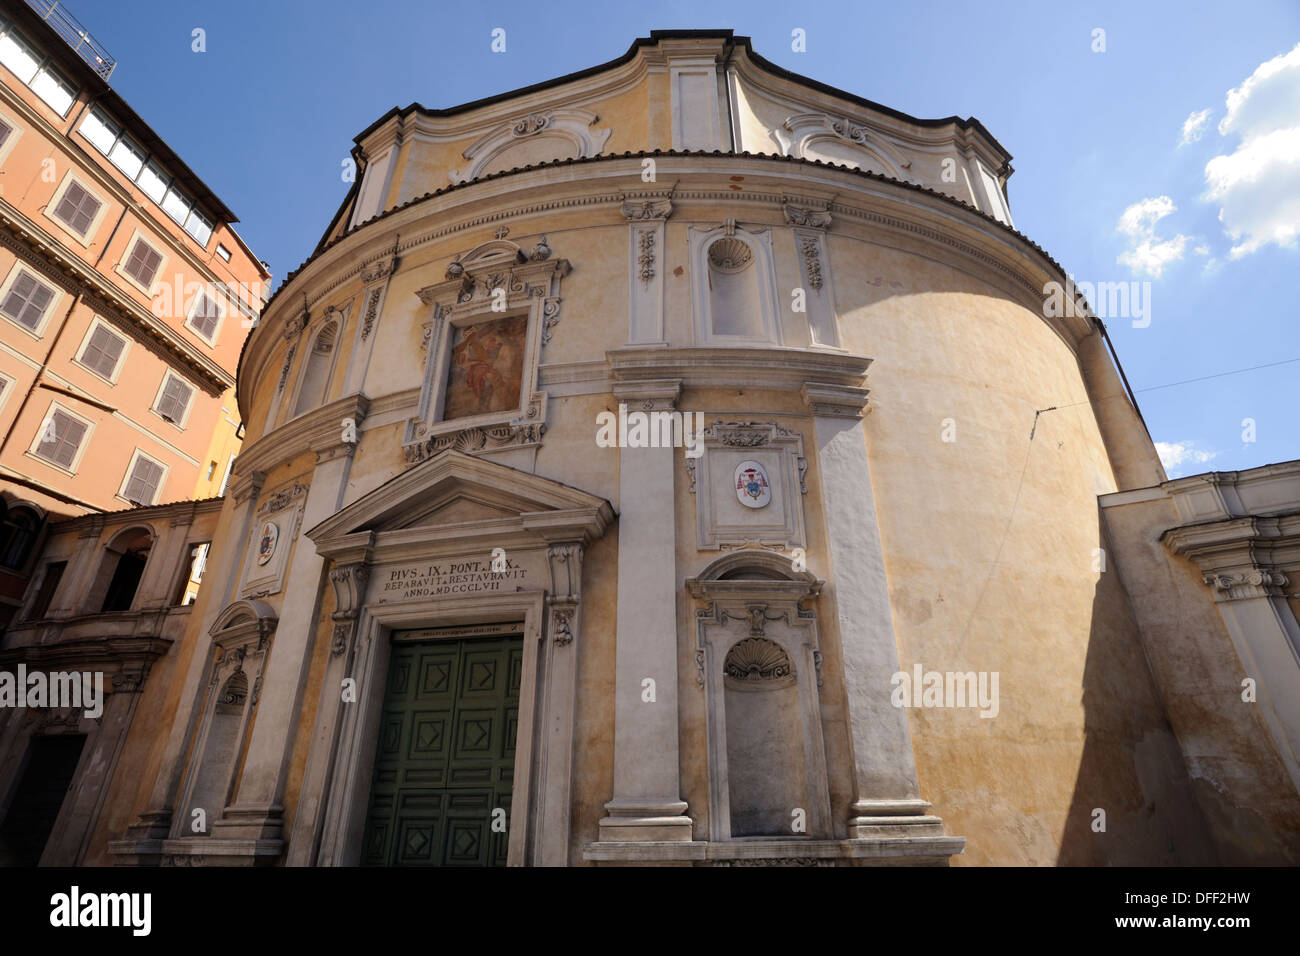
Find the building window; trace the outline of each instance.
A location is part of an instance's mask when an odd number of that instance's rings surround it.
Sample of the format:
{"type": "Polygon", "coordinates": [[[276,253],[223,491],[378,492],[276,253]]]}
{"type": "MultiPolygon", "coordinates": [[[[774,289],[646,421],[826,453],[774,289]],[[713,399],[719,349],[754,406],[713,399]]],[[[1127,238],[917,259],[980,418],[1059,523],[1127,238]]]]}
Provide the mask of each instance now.
{"type": "Polygon", "coordinates": [[[191,545],[189,552],[189,561],[185,564],[186,572],[179,585],[173,604],[177,606],[189,606],[195,602],[206,564],[210,548],[210,541],[191,545]]]}
{"type": "Polygon", "coordinates": [[[47,563],[42,580],[32,605],[26,616],[26,620],[31,621],[43,619],[47,614],[67,565],[67,561],[60,561],[47,563]]]}
{"type": "Polygon", "coordinates": [[[8,510],[0,524],[0,566],[14,570],[20,570],[25,567],[42,520],[32,508],[19,506],[8,510]]]}
{"type": "Polygon", "coordinates": [[[66,115],[70,107],[76,98],[77,89],[59,73],[48,65],[40,70],[30,85],[32,90],[62,117],[66,115]]]}
{"type": "Polygon", "coordinates": [[[52,66],[48,58],[9,25],[5,24],[4,34],[0,36],[0,62],[6,67],[61,116],[65,116],[76,97],[77,89],[52,66]]]}
{"type": "Polygon", "coordinates": [[[48,309],[56,294],[54,289],[37,278],[25,269],[20,269],[0,304],[0,313],[32,332],[38,332],[42,326],[48,309]]]}
{"type": "Polygon", "coordinates": [[[165,171],[156,163],[151,161],[144,166],[137,180],[137,184],[145,194],[156,203],[161,204],[169,183],[169,178],[165,171]]]}
{"type": "Polygon", "coordinates": [[[205,478],[206,481],[210,481],[213,479],[217,465],[217,461],[210,461],[205,478]]]}
{"type": "Polygon", "coordinates": [[[189,407],[193,394],[193,388],[177,375],[169,372],[164,378],[163,385],[156,398],[153,410],[170,423],[182,427],[186,420],[189,407]]]}
{"type": "Polygon", "coordinates": [[[146,455],[137,448],[120,496],[137,505],[154,505],[164,482],[167,469],[164,465],[146,455]]]}
{"type": "Polygon", "coordinates": [[[115,381],[127,340],[113,331],[102,322],[96,321],[92,326],[92,330],[85,342],[77,361],[103,378],[111,382],[115,381]]]}
{"type": "MultiPolygon", "coordinates": [[[[222,244],[218,243],[216,250],[218,256],[226,262],[230,262],[232,257],[231,251],[222,244]]],[[[0,139],[0,146],[4,142],[0,139]]]]}
{"type": "Polygon", "coordinates": [[[102,109],[97,106],[88,111],[79,128],[82,135],[106,156],[154,202],[202,246],[206,247],[214,227],[214,222],[174,183],[173,179],[159,163],[155,160],[102,109]]]}
{"type": "Polygon", "coordinates": [[[218,299],[204,292],[200,292],[194,302],[193,307],[187,320],[187,326],[210,344],[215,342],[216,334],[222,315],[221,307],[218,299]]]}
{"type": "Polygon", "coordinates": [[[195,207],[184,222],[184,228],[199,245],[205,247],[213,232],[213,222],[195,207]]]}
{"type": "Polygon", "coordinates": [[[107,156],[111,153],[118,138],[122,132],[121,127],[114,123],[100,108],[96,107],[88,111],[79,128],[80,133],[101,152],[107,156]]]}
{"type": "Polygon", "coordinates": [[[218,496],[224,496],[232,473],[234,463],[236,456],[232,455],[229,460],[226,467],[221,484],[218,491],[218,496]]]}
{"type": "Polygon", "coordinates": [[[152,535],[147,529],[135,528],[122,532],[110,543],[95,582],[92,586],[92,594],[104,593],[104,600],[100,610],[104,613],[122,612],[131,610],[153,543],[152,535]]]}
{"type": "Polygon", "coordinates": [[[69,184],[55,210],[54,215],[76,233],[81,236],[85,237],[103,204],[77,182],[73,181],[69,184]]]}
{"type": "Polygon", "coordinates": [[[0,163],[4,162],[16,145],[22,134],[22,129],[17,119],[7,113],[0,113],[0,163]]]}
{"type": "Polygon", "coordinates": [[[52,406],[52,410],[46,418],[33,450],[36,456],[48,462],[70,471],[75,471],[90,426],[88,422],[57,406],[52,406]]]}
{"type": "Polygon", "coordinates": [[[142,238],[137,237],[123,266],[123,271],[145,289],[150,290],[163,260],[163,255],[142,238]]]}

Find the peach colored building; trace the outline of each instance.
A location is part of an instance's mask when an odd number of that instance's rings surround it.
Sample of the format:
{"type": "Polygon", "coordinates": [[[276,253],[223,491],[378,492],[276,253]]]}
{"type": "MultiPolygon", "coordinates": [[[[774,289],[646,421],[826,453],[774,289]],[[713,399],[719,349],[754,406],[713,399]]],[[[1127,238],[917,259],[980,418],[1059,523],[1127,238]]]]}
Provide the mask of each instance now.
{"type": "Polygon", "coordinates": [[[35,0],[7,5],[0,15],[0,437],[0,628],[9,625],[28,581],[52,569],[33,567],[45,527],[54,520],[217,494],[238,444],[238,414],[231,397],[238,352],[264,301],[269,272],[232,229],[235,216],[108,84],[114,61],[59,4],[35,0]]]}

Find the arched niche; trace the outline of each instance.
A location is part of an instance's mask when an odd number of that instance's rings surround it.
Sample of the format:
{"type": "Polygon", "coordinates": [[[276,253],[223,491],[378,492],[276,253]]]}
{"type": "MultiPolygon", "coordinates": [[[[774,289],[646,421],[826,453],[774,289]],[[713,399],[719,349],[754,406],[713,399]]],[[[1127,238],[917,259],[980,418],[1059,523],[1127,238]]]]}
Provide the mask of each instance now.
{"type": "Polygon", "coordinates": [[[753,548],[727,552],[685,583],[696,603],[698,684],[705,695],[708,746],[710,839],[832,837],[819,697],[821,655],[818,644],[815,609],[803,606],[817,597],[823,583],[807,572],[794,570],[789,559],[778,553],[753,548]]]}
{"type": "Polygon", "coordinates": [[[782,341],[776,294],[770,230],[747,231],[730,220],[711,230],[689,229],[697,341],[701,344],[734,345],[781,345],[782,341]]]}
{"type": "Polygon", "coordinates": [[[177,815],[173,835],[178,838],[208,836],[230,798],[235,782],[235,772],[255,711],[266,657],[278,620],[273,608],[261,601],[238,601],[225,608],[211,626],[212,655],[205,702],[182,792],[181,804],[186,812],[177,815]]]}
{"type": "Polygon", "coordinates": [[[324,404],[337,352],[340,328],[338,320],[331,320],[323,325],[314,337],[305,361],[293,414],[296,417],[324,404]]]}

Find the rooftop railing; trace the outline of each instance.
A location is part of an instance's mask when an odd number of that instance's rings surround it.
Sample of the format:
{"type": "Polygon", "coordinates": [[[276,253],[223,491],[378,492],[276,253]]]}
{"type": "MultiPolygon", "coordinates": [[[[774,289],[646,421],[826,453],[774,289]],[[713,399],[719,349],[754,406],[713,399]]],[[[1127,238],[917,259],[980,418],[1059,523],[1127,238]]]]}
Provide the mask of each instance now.
{"type": "Polygon", "coordinates": [[[58,0],[27,0],[28,5],[40,15],[81,57],[93,69],[105,80],[109,79],[116,65],[116,61],[110,55],[67,10],[58,0]]]}

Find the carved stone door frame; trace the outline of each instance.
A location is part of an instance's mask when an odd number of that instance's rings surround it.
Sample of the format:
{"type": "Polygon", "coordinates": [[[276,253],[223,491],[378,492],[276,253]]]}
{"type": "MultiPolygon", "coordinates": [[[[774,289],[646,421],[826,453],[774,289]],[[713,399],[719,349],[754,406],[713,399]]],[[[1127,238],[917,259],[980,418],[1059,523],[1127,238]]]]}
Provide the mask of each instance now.
{"type": "Polygon", "coordinates": [[[608,502],[586,492],[494,462],[447,450],[403,473],[307,532],[320,555],[333,564],[328,574],[335,598],[333,633],[287,860],[290,865],[355,865],[359,864],[393,635],[396,630],[523,621],[524,647],[512,817],[509,821],[508,865],[564,865],[568,863],[576,709],[577,647],[580,640],[582,562],[586,544],[604,533],[615,515],[608,502]],[[471,594],[422,587],[412,595],[394,589],[394,568],[437,563],[469,554],[485,558],[499,547],[525,583],[471,594]],[[442,507],[454,509],[463,501],[491,509],[482,517],[444,523],[436,518],[442,507]],[[355,702],[341,701],[342,680],[355,680],[355,702]]]}
{"type": "Polygon", "coordinates": [[[546,798],[564,796],[549,793],[545,773],[563,773],[572,768],[548,767],[546,760],[535,762],[541,679],[556,667],[548,652],[554,644],[545,641],[545,592],[536,590],[483,598],[417,601],[405,604],[368,607],[358,616],[355,654],[349,674],[354,678],[359,692],[355,705],[342,708],[338,731],[339,744],[328,786],[329,795],[319,859],[321,865],[357,866],[361,859],[365,824],[394,632],[403,630],[522,621],[524,659],[519,704],[519,723],[515,757],[513,811],[509,821],[508,866],[523,865],[547,855],[546,839],[562,837],[567,847],[567,832],[550,834],[540,823],[546,815],[546,798]],[[543,780],[534,782],[534,766],[541,768],[543,780]]]}

